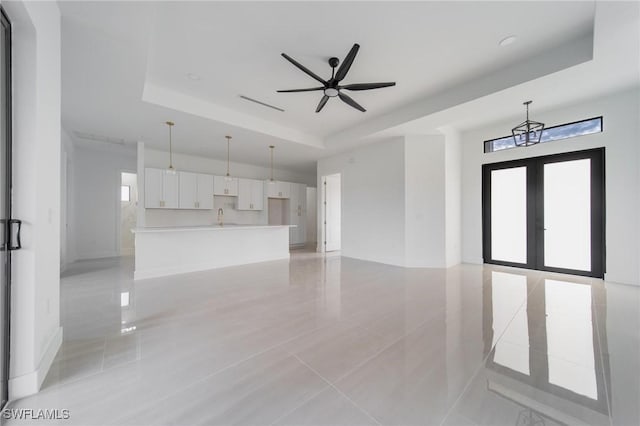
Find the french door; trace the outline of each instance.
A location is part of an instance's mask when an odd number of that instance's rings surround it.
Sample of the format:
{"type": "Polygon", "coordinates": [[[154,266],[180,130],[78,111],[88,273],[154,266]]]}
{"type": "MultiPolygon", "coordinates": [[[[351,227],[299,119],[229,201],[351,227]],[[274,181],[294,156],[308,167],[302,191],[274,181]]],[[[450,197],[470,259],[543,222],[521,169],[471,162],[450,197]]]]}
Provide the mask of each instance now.
{"type": "Polygon", "coordinates": [[[20,225],[20,221],[11,219],[11,110],[11,29],[9,21],[1,7],[0,10],[0,224],[0,362],[0,409],[6,404],[8,397],[9,355],[10,286],[11,278],[11,251],[20,247],[19,240],[19,230],[14,242],[12,236],[12,230],[20,225]]]}
{"type": "Polygon", "coordinates": [[[489,263],[603,278],[605,261],[605,231],[604,148],[483,165],[483,255],[485,263],[489,263]]]}

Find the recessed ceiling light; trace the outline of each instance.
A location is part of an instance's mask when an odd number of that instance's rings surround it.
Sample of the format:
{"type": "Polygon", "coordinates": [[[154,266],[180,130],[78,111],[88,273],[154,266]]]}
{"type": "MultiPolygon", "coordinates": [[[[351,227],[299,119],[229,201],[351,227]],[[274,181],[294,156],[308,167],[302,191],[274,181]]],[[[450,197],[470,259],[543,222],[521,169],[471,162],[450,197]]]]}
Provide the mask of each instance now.
{"type": "Polygon", "coordinates": [[[513,35],[511,35],[504,38],[499,42],[499,46],[503,47],[509,45],[513,43],[517,40],[517,36],[513,35]]]}
{"type": "Polygon", "coordinates": [[[193,81],[197,81],[201,79],[202,78],[198,75],[194,73],[188,73],[186,74],[188,79],[193,81]]]}

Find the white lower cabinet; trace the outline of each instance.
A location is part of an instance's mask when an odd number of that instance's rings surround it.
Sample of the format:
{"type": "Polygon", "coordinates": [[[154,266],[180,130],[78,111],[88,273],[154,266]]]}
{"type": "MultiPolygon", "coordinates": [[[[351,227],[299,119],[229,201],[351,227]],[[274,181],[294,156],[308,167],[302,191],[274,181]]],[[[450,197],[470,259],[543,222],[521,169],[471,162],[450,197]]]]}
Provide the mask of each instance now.
{"type": "Polygon", "coordinates": [[[145,171],[145,208],[160,208],[173,209],[178,208],[179,202],[178,173],[168,171],[164,169],[146,168],[145,171]]]}
{"type": "Polygon", "coordinates": [[[263,181],[251,179],[246,179],[238,178],[238,187],[237,210],[263,210],[264,206],[264,186],[263,181]]]}

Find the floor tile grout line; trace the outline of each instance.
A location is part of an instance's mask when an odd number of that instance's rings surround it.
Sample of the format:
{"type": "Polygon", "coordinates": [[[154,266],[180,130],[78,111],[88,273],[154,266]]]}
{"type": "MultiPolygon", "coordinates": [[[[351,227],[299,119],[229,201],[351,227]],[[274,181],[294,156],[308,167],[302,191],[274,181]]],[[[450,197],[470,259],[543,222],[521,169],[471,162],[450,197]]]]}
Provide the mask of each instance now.
{"type": "Polygon", "coordinates": [[[597,311],[592,301],[592,306],[594,315],[594,319],[596,324],[596,333],[600,355],[600,366],[602,370],[603,378],[603,383],[605,391],[605,395],[607,402],[608,414],[610,426],[613,426],[612,409],[610,401],[609,392],[608,386],[605,374],[604,355],[604,350],[601,337],[599,328],[600,320],[597,311]]]}
{"type": "MultiPolygon", "coordinates": [[[[74,383],[107,371],[111,369],[116,368],[143,360],[144,359],[136,359],[105,369],[103,368],[99,371],[69,380],[54,383],[49,389],[57,388],[59,386],[66,385],[70,383],[74,383]]],[[[291,340],[302,337],[306,334],[312,333],[332,325],[332,323],[330,322],[322,326],[307,332],[295,336],[288,340],[282,342],[277,345],[267,348],[264,352],[259,352],[245,359],[250,359],[254,356],[275,348],[280,345],[288,343],[291,340]]],[[[309,303],[321,298],[319,294],[301,303],[309,303]]],[[[358,315],[356,314],[351,314],[344,318],[345,320],[353,315],[358,315]]],[[[285,293],[286,290],[281,291],[275,294],[285,293]]],[[[250,301],[255,301],[260,298],[255,299],[246,299],[250,301]]],[[[174,319],[183,315],[178,315],[171,318],[174,319]]],[[[105,348],[106,346],[106,341],[108,337],[105,337],[105,348]]],[[[103,355],[103,364],[104,362],[104,353],[103,355]]],[[[190,313],[186,313],[187,317],[190,313]]],[[[118,336],[114,334],[114,338],[118,336]]],[[[218,374],[216,372],[211,374],[218,374]]]]}
{"type": "MultiPolygon", "coordinates": [[[[326,385],[317,392],[312,394],[307,398],[300,403],[296,405],[291,409],[286,411],[269,424],[269,426],[274,426],[280,421],[285,418],[292,413],[325,391],[331,388],[329,385],[326,385]]],[[[314,374],[318,374],[315,371],[314,374]]]]}
{"type": "MultiPolygon", "coordinates": [[[[374,359],[382,353],[425,325],[433,319],[432,317],[400,337],[392,341],[374,353],[363,360],[341,375],[336,381],[340,381],[370,361],[374,359]]],[[[286,352],[297,359],[328,383],[341,394],[345,396],[343,392],[336,387],[332,382],[321,375],[306,363],[300,359],[296,353],[289,350],[285,349],[286,352]]],[[[354,328],[359,328],[370,332],[372,331],[359,325],[355,325],[354,328]]],[[[354,403],[351,399],[347,397],[354,405],[363,411],[365,411],[354,403]]],[[[380,335],[376,334],[380,337],[385,337],[380,335]]]]}
{"type": "MultiPolygon", "coordinates": [[[[152,401],[143,405],[146,407],[152,404],[156,404],[159,402],[164,401],[172,397],[178,393],[190,388],[214,377],[245,362],[262,355],[279,347],[288,343],[293,340],[303,337],[308,334],[315,332],[331,325],[330,323],[322,327],[302,333],[284,341],[257,352],[234,363],[224,367],[214,372],[200,378],[171,392],[171,393],[156,401],[152,401]]],[[[288,351],[283,349],[283,352],[290,354],[288,351]]],[[[122,419],[120,417],[116,420],[122,419]]]]}
{"type": "Polygon", "coordinates": [[[330,381],[323,376],[313,368],[301,359],[296,355],[292,355],[302,364],[309,369],[324,381],[333,389],[346,399],[355,407],[372,420],[378,425],[380,426],[383,424],[378,420],[366,410],[361,407],[357,404],[347,395],[343,391],[338,388],[330,381]]]}
{"type": "Polygon", "coordinates": [[[474,380],[481,370],[491,353],[500,341],[515,318],[525,305],[529,297],[539,286],[543,279],[542,275],[539,275],[536,282],[531,291],[527,293],[526,297],[522,302],[514,314],[496,342],[496,345],[492,346],[488,352],[484,357],[461,391],[456,399],[449,408],[439,424],[439,426],[443,426],[446,421],[449,417],[474,380]]]}
{"type": "MultiPolygon", "coordinates": [[[[194,384],[218,374],[229,368],[236,366],[257,356],[259,356],[282,345],[286,344],[293,340],[322,329],[331,325],[332,324],[327,324],[320,327],[301,333],[275,345],[270,346],[262,350],[248,356],[208,375],[201,378],[194,382],[194,384]]],[[[47,391],[78,382],[115,369],[142,361],[149,358],[143,358],[139,359],[131,360],[121,364],[115,365],[106,369],[88,374],[87,375],[56,383],[45,390],[47,391]]],[[[179,391],[183,390],[187,387],[191,386],[191,384],[177,390],[179,391]]],[[[172,392],[173,395],[176,392],[172,392]]]]}

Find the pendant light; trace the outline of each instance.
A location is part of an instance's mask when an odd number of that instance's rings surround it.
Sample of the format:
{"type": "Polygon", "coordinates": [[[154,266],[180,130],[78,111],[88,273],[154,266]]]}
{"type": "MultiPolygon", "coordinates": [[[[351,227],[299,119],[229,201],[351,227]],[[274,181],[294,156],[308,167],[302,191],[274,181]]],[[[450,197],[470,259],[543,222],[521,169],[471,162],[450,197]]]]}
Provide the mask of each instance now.
{"type": "Polygon", "coordinates": [[[175,123],[171,121],[167,121],[166,124],[168,126],[169,130],[169,165],[166,171],[169,174],[175,174],[176,172],[173,166],[172,161],[172,128],[175,124],[175,123]]]}
{"type": "Polygon", "coordinates": [[[227,173],[226,171],[225,181],[231,181],[233,180],[230,175],[230,141],[233,137],[229,135],[224,136],[227,140],[227,173]]]}
{"type": "Polygon", "coordinates": [[[270,145],[269,147],[270,151],[270,177],[269,184],[273,184],[275,183],[274,179],[273,166],[273,156],[275,147],[274,145],[270,145]]]}
{"type": "Polygon", "coordinates": [[[526,120],[522,123],[512,129],[513,138],[516,146],[529,146],[540,143],[543,130],[544,130],[544,124],[529,119],[529,106],[533,101],[527,101],[522,104],[526,106],[526,120]]]}

